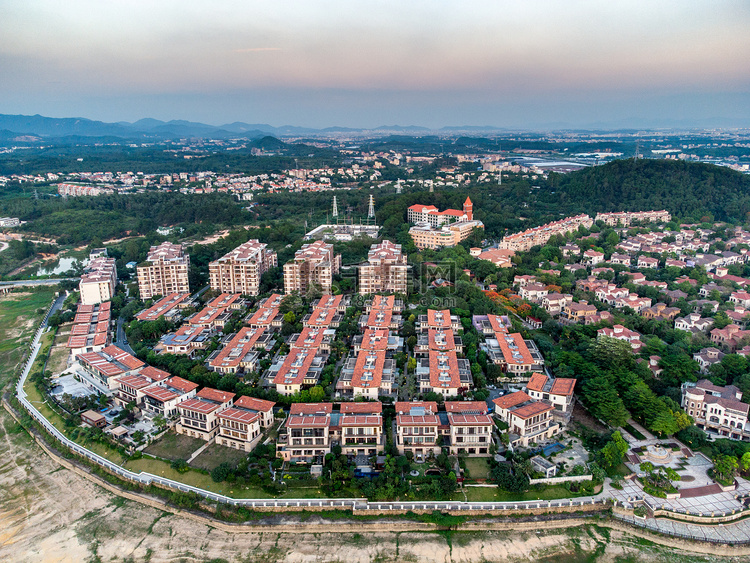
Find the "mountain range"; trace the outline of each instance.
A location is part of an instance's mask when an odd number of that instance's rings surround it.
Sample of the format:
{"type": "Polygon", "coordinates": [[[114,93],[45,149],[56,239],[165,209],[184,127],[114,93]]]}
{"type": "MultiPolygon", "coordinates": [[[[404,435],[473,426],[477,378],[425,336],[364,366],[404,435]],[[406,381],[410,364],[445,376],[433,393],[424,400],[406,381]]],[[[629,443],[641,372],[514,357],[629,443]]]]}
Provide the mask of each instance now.
{"type": "Polygon", "coordinates": [[[132,123],[123,121],[112,123],[81,118],[55,118],[38,115],[29,116],[23,115],[0,114],[0,139],[8,140],[21,136],[34,136],[44,138],[75,137],[110,137],[130,139],[166,139],[190,137],[215,138],[243,137],[254,139],[270,135],[280,137],[366,132],[419,134],[434,131],[443,131],[453,133],[457,131],[501,131],[501,128],[486,126],[445,127],[439,130],[432,130],[426,127],[393,125],[377,127],[373,129],[338,127],[331,127],[319,129],[287,125],[276,127],[267,124],[236,122],[216,126],[203,123],[181,120],[164,121],[151,118],[144,118],[132,123]]]}

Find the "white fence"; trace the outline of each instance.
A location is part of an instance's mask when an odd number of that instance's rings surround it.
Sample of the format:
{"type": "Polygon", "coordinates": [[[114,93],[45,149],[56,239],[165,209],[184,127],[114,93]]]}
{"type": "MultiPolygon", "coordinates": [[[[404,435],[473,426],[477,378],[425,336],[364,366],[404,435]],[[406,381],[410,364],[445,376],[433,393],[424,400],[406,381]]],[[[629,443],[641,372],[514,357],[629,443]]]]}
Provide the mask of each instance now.
{"type": "Polygon", "coordinates": [[[539,484],[559,484],[567,482],[576,482],[591,481],[594,477],[591,475],[581,475],[579,476],[564,476],[548,478],[529,479],[529,483],[532,485],[539,484]]]}

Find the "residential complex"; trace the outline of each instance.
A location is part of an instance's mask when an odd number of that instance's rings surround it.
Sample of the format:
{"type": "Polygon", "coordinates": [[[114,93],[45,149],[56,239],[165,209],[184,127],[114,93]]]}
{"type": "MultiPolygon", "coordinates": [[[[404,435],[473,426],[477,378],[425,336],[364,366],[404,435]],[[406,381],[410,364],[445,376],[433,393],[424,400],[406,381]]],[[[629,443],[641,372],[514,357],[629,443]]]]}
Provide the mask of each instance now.
{"type": "Polygon", "coordinates": [[[209,263],[209,277],[211,289],[227,293],[237,293],[245,295],[258,295],[262,275],[270,269],[278,265],[277,256],[275,252],[267,248],[267,245],[256,240],[249,240],[217,260],[209,263]]]}
{"type": "Polygon", "coordinates": [[[590,228],[594,221],[587,215],[584,214],[563,219],[511,235],[505,236],[498,246],[502,249],[517,251],[529,251],[532,247],[546,243],[553,235],[563,235],[577,231],[579,227],[590,228]]]}
{"type": "Polygon", "coordinates": [[[463,210],[449,209],[440,212],[436,207],[416,204],[408,208],[407,213],[408,222],[413,223],[426,223],[432,227],[437,227],[454,222],[469,221],[473,221],[473,204],[468,196],[463,205],[463,210]]]}
{"type": "Polygon", "coordinates": [[[93,250],[90,255],[89,261],[81,278],[79,284],[79,289],[81,296],[81,303],[84,305],[92,305],[102,303],[109,300],[114,296],[117,283],[117,275],[115,263],[115,259],[107,257],[107,252],[105,248],[93,250]]]}
{"type": "Polygon", "coordinates": [[[682,406],[688,415],[694,418],[696,425],[711,434],[738,440],[750,440],[750,426],[748,426],[748,411],[750,405],[741,401],[743,394],[736,386],[718,386],[703,378],[696,383],[682,383],[682,406]]]}
{"type": "Polygon", "coordinates": [[[145,263],[137,266],[137,273],[138,285],[141,299],[149,299],[157,295],[164,296],[174,293],[189,293],[189,280],[188,275],[190,264],[189,256],[185,254],[182,246],[168,242],[164,242],[160,245],[150,249],[145,263]]]}
{"type": "Polygon", "coordinates": [[[334,254],[333,245],[320,241],[303,245],[301,249],[296,252],[293,260],[285,264],[283,268],[284,278],[284,288],[286,295],[295,291],[305,296],[310,288],[316,287],[323,293],[331,293],[333,276],[339,272],[341,264],[341,256],[334,254]]]}
{"type": "Polygon", "coordinates": [[[358,291],[361,294],[388,293],[407,294],[409,267],[405,256],[401,251],[401,246],[385,239],[379,244],[373,245],[368,253],[368,261],[358,266],[358,291]]]}
{"type": "Polygon", "coordinates": [[[662,211],[625,212],[599,213],[595,216],[595,221],[602,221],[609,226],[616,226],[621,225],[626,227],[635,222],[669,222],[671,219],[671,214],[663,209],[662,211]]]}
{"type": "Polygon", "coordinates": [[[462,241],[467,239],[475,228],[484,229],[483,222],[476,220],[468,220],[449,224],[441,227],[433,227],[429,224],[423,223],[418,224],[409,229],[409,233],[413,240],[416,247],[422,250],[427,248],[432,249],[455,246],[462,241]]]}

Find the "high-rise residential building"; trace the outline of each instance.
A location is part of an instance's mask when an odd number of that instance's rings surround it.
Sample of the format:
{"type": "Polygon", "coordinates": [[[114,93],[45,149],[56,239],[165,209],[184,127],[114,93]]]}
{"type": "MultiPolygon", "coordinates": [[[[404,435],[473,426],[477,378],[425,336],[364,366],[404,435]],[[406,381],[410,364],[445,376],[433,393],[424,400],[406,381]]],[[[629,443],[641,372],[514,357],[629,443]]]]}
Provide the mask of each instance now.
{"type": "Polygon", "coordinates": [[[141,299],[149,299],[154,296],[159,295],[165,296],[174,293],[189,293],[188,273],[190,261],[189,256],[184,254],[183,246],[164,241],[160,246],[151,247],[148,254],[146,263],[137,266],[137,277],[141,299]]]}
{"type": "Polygon", "coordinates": [[[372,246],[368,254],[368,261],[359,266],[359,294],[384,293],[394,293],[407,294],[408,268],[406,257],[401,251],[401,246],[385,239],[382,243],[372,246]]]}
{"type": "Polygon", "coordinates": [[[304,296],[312,286],[316,286],[324,293],[331,293],[333,275],[339,272],[341,264],[341,255],[334,254],[333,245],[319,241],[309,244],[303,245],[301,249],[296,252],[294,259],[284,264],[284,286],[286,294],[296,291],[304,296]]]}
{"type": "Polygon", "coordinates": [[[83,305],[95,305],[109,300],[114,296],[117,283],[117,276],[115,262],[114,258],[108,258],[106,248],[92,250],[86,270],[79,283],[79,289],[81,296],[81,301],[83,305]]]}
{"type": "Polygon", "coordinates": [[[209,275],[211,289],[226,293],[238,293],[248,295],[258,295],[262,275],[271,268],[278,266],[277,255],[273,250],[268,249],[266,243],[261,243],[257,240],[249,240],[217,260],[209,263],[209,275]]]}

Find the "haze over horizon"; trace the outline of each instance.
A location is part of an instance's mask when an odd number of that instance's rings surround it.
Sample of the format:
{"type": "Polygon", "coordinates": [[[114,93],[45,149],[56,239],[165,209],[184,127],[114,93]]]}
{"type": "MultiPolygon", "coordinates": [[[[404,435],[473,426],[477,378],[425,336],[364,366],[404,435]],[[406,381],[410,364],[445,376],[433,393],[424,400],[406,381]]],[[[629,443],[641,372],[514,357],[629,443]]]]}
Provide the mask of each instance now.
{"type": "Polygon", "coordinates": [[[65,2],[4,2],[0,30],[0,113],[90,118],[105,121],[134,121],[147,117],[199,121],[216,125],[238,121],[322,128],[332,126],[367,128],[396,124],[435,127],[466,125],[529,128],[557,125],[576,127],[601,125],[642,127],[675,124],[750,124],[750,39],[750,3],[738,1],[593,2],[589,1],[475,2],[307,2],[295,1],[278,4],[254,2],[131,2],[126,5],[72,0],[65,2]]]}

